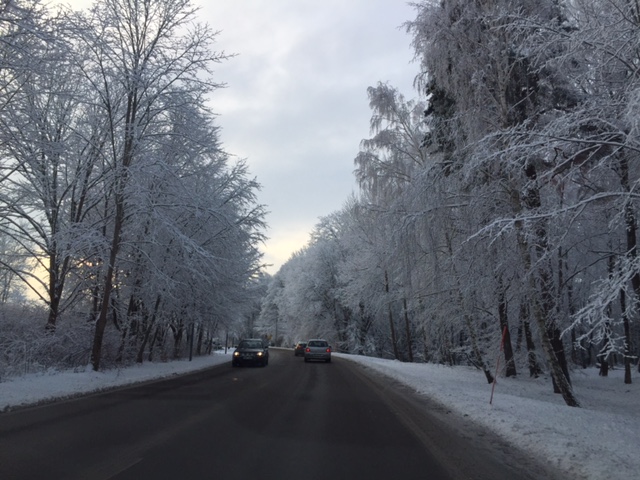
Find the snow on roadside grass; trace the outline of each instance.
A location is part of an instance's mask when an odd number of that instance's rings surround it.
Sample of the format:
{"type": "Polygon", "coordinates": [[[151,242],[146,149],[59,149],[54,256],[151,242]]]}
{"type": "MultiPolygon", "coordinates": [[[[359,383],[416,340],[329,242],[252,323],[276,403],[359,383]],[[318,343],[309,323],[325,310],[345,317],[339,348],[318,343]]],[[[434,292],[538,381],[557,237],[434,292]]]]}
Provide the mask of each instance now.
{"type": "Polygon", "coordinates": [[[72,370],[31,374],[11,379],[0,383],[0,412],[12,407],[32,405],[60,398],[66,398],[82,394],[94,392],[116,387],[163,378],[199,370],[222,363],[230,362],[230,353],[217,352],[210,356],[194,357],[192,361],[183,360],[161,363],[149,362],[120,369],[94,372],[89,365],[82,370],[72,370]]]}
{"type": "Polygon", "coordinates": [[[526,374],[515,378],[498,378],[492,404],[490,404],[491,388],[482,373],[470,367],[450,367],[428,364],[408,364],[395,361],[353,356],[344,357],[373,369],[412,387],[417,391],[445,405],[453,411],[473,418],[476,423],[494,431],[513,444],[564,471],[573,478],[603,480],[636,478],[640,469],[640,387],[637,373],[631,386],[623,384],[623,370],[612,370],[607,378],[599,377],[596,369],[573,371],[572,381],[577,396],[583,408],[568,408],[560,395],[553,393],[550,378],[531,379],[526,374]]]}

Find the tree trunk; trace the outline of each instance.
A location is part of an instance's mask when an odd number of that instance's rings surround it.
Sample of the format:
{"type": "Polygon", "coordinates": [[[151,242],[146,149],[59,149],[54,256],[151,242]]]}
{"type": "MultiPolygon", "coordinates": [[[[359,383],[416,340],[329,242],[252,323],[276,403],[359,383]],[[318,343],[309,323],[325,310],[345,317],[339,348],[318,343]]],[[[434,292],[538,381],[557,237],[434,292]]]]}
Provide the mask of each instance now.
{"type": "MultiPolygon", "coordinates": [[[[457,287],[455,292],[460,310],[462,313],[465,324],[467,328],[469,337],[471,342],[471,346],[474,359],[478,368],[483,371],[489,384],[493,383],[494,378],[483,357],[478,342],[477,334],[471,315],[467,314],[467,309],[463,300],[462,293],[462,289],[460,283],[460,277],[453,265],[452,268],[457,287]]],[[[451,239],[447,233],[447,247],[449,255],[452,257],[454,256],[451,239]]]]}
{"type": "Polygon", "coordinates": [[[482,370],[489,384],[493,383],[494,378],[483,357],[480,350],[477,337],[477,333],[470,316],[464,313],[465,323],[469,332],[470,341],[471,341],[472,350],[475,360],[477,363],[478,368],[482,370]]]}
{"type": "MultiPolygon", "coordinates": [[[[599,375],[604,377],[608,376],[609,366],[609,360],[612,349],[610,321],[607,320],[604,325],[604,331],[602,347],[597,355],[600,364],[599,371],[599,375]]],[[[615,264],[613,255],[610,255],[608,259],[609,278],[613,278],[613,272],[615,264]]],[[[611,318],[612,309],[610,303],[606,309],[607,318],[611,318]]]]}
{"type": "Polygon", "coordinates": [[[400,360],[398,351],[397,340],[391,307],[391,303],[389,297],[389,287],[388,274],[386,269],[384,273],[385,287],[385,291],[387,295],[388,315],[392,345],[395,360],[400,360]]]}
{"type": "Polygon", "coordinates": [[[149,362],[153,361],[153,356],[155,349],[156,344],[160,342],[161,348],[164,344],[164,336],[167,330],[159,325],[156,326],[154,334],[153,334],[149,343],[148,355],[147,358],[149,362]]]}
{"type": "Polygon", "coordinates": [[[205,330],[204,325],[201,324],[198,329],[197,341],[196,346],[196,355],[200,356],[201,354],[202,356],[202,349],[204,338],[204,332],[205,330]]]}
{"type": "Polygon", "coordinates": [[[174,333],[173,359],[177,359],[180,358],[180,345],[183,337],[184,331],[184,326],[181,320],[179,323],[175,325],[172,329],[174,333]]]}
{"type": "Polygon", "coordinates": [[[412,335],[411,331],[406,298],[403,298],[403,303],[404,317],[406,333],[407,340],[408,358],[409,362],[413,363],[414,359],[413,354],[412,335]]]}
{"type": "Polygon", "coordinates": [[[128,320],[122,328],[121,340],[116,357],[115,362],[120,363],[123,361],[126,344],[128,339],[128,335],[130,326],[129,327],[129,322],[128,320]]]}
{"type": "Polygon", "coordinates": [[[632,384],[631,369],[631,363],[632,359],[631,350],[631,333],[630,324],[626,308],[626,295],[624,290],[620,290],[620,303],[622,314],[625,338],[624,351],[624,367],[625,371],[624,378],[624,384],[632,384]]]}
{"type": "MultiPolygon", "coordinates": [[[[637,236],[637,224],[636,215],[630,199],[624,205],[627,246],[627,257],[633,261],[637,259],[638,255],[637,236]]],[[[630,183],[628,163],[627,159],[623,157],[620,161],[619,167],[621,178],[621,182],[625,192],[631,193],[631,187],[630,183]]],[[[632,286],[637,298],[640,298],[640,272],[636,271],[631,279],[632,286]]]]}
{"type": "MultiPolygon", "coordinates": [[[[573,393],[569,379],[565,373],[566,367],[566,360],[562,368],[560,354],[564,357],[564,349],[561,341],[555,338],[558,330],[551,315],[552,310],[552,295],[550,278],[545,266],[541,265],[537,270],[537,275],[532,271],[533,265],[532,254],[528,243],[522,234],[522,223],[516,224],[519,229],[519,243],[524,260],[525,269],[529,274],[529,292],[530,292],[533,317],[539,329],[543,351],[550,368],[551,374],[554,384],[559,390],[568,406],[580,407],[579,403],[573,393]]],[[[524,168],[526,176],[531,184],[525,193],[523,201],[527,210],[536,212],[541,206],[540,192],[537,183],[537,173],[534,164],[527,164],[524,168]]],[[[548,253],[548,245],[547,230],[543,220],[538,220],[533,230],[535,238],[535,250],[540,260],[548,253]]]]}
{"type": "MultiPolygon", "coordinates": [[[[558,299],[561,299],[566,289],[567,308],[569,319],[575,314],[575,310],[573,302],[573,289],[569,281],[565,288],[565,273],[568,269],[566,252],[564,254],[562,247],[558,247],[558,291],[557,295],[558,299]]],[[[570,357],[574,365],[578,364],[576,352],[576,348],[574,339],[575,337],[574,327],[571,330],[571,353],[570,357]]],[[[567,377],[569,376],[568,362],[566,356],[563,345],[561,354],[562,358],[561,361],[564,365],[567,377]]],[[[561,306],[563,302],[559,301],[557,303],[556,310],[558,317],[562,316],[563,314],[561,306]]]]}
{"type": "MultiPolygon", "coordinates": [[[[559,329],[555,326],[555,322],[553,322],[547,332],[548,336],[561,369],[567,381],[571,384],[570,375],[566,358],[564,344],[561,338],[559,329]]],[[[562,393],[560,387],[556,384],[554,378],[554,393],[562,393]]]]}
{"type": "Polygon", "coordinates": [[[523,299],[520,304],[519,315],[519,324],[523,334],[527,352],[528,368],[529,366],[530,377],[537,378],[543,373],[543,371],[539,364],[534,340],[529,319],[529,312],[526,304],[523,299]]]}
{"type": "MultiPolygon", "coordinates": [[[[535,343],[534,344],[530,323],[526,317],[521,319],[522,327],[524,331],[525,340],[527,351],[528,364],[530,373],[530,377],[537,378],[542,374],[542,370],[538,362],[535,343]]],[[[527,308],[523,304],[520,310],[527,308]]]]}
{"type": "MultiPolygon", "coordinates": [[[[567,372],[566,360],[564,357],[564,348],[561,340],[559,336],[559,329],[555,326],[555,322],[548,318],[550,310],[542,306],[539,299],[535,298],[532,302],[533,310],[533,317],[537,324],[539,330],[542,345],[547,361],[549,365],[554,386],[562,396],[568,406],[579,407],[579,403],[573,393],[567,372]]],[[[531,292],[536,290],[535,280],[532,274],[531,279],[531,292]]]]}
{"type": "Polygon", "coordinates": [[[119,174],[115,180],[115,194],[114,199],[116,212],[115,213],[114,226],[110,252],[109,261],[104,279],[104,283],[100,314],[97,320],[91,356],[91,362],[95,371],[99,370],[104,332],[106,324],[112,289],[116,262],[121,240],[121,234],[125,219],[125,188],[128,181],[128,170],[133,162],[134,126],[136,122],[136,116],[138,105],[136,90],[128,94],[126,117],[124,128],[125,135],[124,148],[121,161],[121,168],[119,174]]]}
{"type": "Polygon", "coordinates": [[[364,304],[361,301],[359,304],[359,323],[357,333],[358,331],[358,344],[356,347],[356,353],[360,355],[365,355],[365,348],[367,337],[370,327],[373,322],[372,318],[366,313],[364,304]]]}
{"type": "Polygon", "coordinates": [[[455,359],[452,351],[452,347],[454,343],[453,334],[452,332],[445,332],[444,335],[445,338],[444,341],[440,342],[444,350],[442,355],[446,360],[450,366],[456,365],[455,359]]]}
{"type": "Polygon", "coordinates": [[[46,326],[46,330],[51,331],[55,330],[57,321],[59,307],[62,293],[58,288],[58,272],[56,247],[54,242],[53,250],[49,256],[49,283],[48,287],[49,301],[49,312],[46,326]]]}
{"type": "Polygon", "coordinates": [[[427,333],[425,328],[423,327],[422,332],[423,330],[423,351],[424,361],[428,363],[431,359],[431,355],[429,350],[428,339],[427,333]]]}
{"type": "Polygon", "coordinates": [[[192,361],[193,357],[194,344],[195,328],[195,323],[196,322],[192,321],[189,330],[189,332],[187,332],[189,344],[189,361],[192,361]]]}
{"type": "MultiPolygon", "coordinates": [[[[627,255],[634,263],[638,256],[637,235],[637,221],[635,212],[630,198],[625,205],[625,217],[627,244],[627,255]]],[[[625,292],[621,290],[620,298],[625,335],[625,375],[624,384],[631,384],[631,356],[632,342],[628,315],[627,314],[625,292]]],[[[626,192],[631,193],[628,163],[627,158],[623,156],[620,163],[621,182],[626,192]]],[[[640,296],[640,273],[636,270],[631,279],[631,283],[635,294],[635,302],[640,296]]],[[[640,361],[638,364],[638,370],[640,373],[640,361]]]]}
{"type": "Polygon", "coordinates": [[[113,278],[115,269],[115,265],[120,243],[120,236],[124,214],[124,208],[122,204],[117,210],[108,265],[104,280],[103,294],[99,316],[96,322],[93,344],[91,355],[91,361],[94,371],[98,371],[100,366],[103,339],[105,330],[113,285],[113,278]]]}
{"type": "Polygon", "coordinates": [[[498,295],[499,295],[498,304],[498,310],[500,325],[500,331],[504,332],[503,345],[503,350],[505,359],[506,377],[516,376],[517,373],[516,368],[508,323],[506,297],[504,288],[500,284],[498,295]]]}
{"type": "MultiPolygon", "coordinates": [[[[143,339],[139,348],[136,360],[137,363],[143,363],[144,351],[150,337],[151,332],[155,325],[155,321],[161,300],[162,296],[158,295],[155,303],[154,310],[148,321],[148,325],[145,331],[143,339]]],[[[149,360],[151,360],[151,352],[152,346],[150,346],[149,360]]]]}
{"type": "MultiPolygon", "coordinates": [[[[608,376],[609,366],[609,359],[612,351],[611,330],[611,322],[607,320],[604,325],[604,330],[603,343],[599,353],[598,353],[597,358],[599,359],[600,365],[599,376],[608,376]]],[[[608,263],[608,276],[610,280],[613,278],[615,266],[615,259],[613,255],[609,255],[607,265],[608,263]]],[[[606,306],[606,313],[607,319],[612,318],[612,307],[610,303],[606,306]]]]}

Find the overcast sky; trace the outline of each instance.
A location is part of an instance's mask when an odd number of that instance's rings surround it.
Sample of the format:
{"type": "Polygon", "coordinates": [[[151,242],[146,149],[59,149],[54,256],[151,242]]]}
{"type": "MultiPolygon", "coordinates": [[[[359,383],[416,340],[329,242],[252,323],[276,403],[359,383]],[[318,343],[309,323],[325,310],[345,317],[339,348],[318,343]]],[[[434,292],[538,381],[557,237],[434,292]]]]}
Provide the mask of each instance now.
{"type": "MultiPolygon", "coordinates": [[[[200,19],[219,32],[215,50],[238,55],[217,66],[215,81],[227,84],[227,88],[217,91],[212,98],[212,108],[219,116],[223,144],[229,153],[247,159],[251,172],[262,186],[258,201],[266,206],[269,239],[264,247],[265,262],[274,265],[267,270],[272,274],[308,241],[309,234],[320,218],[340,209],[351,193],[357,191],[353,170],[353,160],[358,152],[360,140],[369,137],[370,112],[366,89],[380,81],[396,86],[408,99],[416,96],[412,86],[417,69],[410,44],[411,38],[401,25],[415,17],[414,9],[403,0],[192,0],[202,7],[200,19]]],[[[64,0],[60,2],[85,7],[93,4],[92,0],[64,0]]]]}

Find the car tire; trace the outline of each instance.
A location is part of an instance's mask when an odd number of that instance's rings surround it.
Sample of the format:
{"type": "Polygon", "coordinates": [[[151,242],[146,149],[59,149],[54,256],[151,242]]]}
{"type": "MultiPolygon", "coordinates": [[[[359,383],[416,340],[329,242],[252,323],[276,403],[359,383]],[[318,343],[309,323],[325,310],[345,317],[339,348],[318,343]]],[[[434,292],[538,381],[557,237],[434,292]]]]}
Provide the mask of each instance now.
{"type": "Polygon", "coordinates": [[[309,359],[308,358],[304,358],[305,363],[308,363],[309,361],[309,359]]]}
{"type": "Polygon", "coordinates": [[[331,361],[331,359],[327,359],[326,362],[326,363],[330,363],[331,361]]]}

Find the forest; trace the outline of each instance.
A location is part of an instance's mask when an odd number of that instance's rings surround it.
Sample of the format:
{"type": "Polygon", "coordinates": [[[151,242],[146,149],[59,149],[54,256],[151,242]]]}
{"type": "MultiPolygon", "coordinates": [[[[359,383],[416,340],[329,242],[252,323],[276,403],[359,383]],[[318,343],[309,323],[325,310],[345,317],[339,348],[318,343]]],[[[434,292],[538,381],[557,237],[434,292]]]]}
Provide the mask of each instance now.
{"type": "Polygon", "coordinates": [[[626,384],[638,367],[640,272],[637,243],[640,160],[640,5],[631,0],[424,0],[414,3],[416,17],[405,24],[415,54],[417,98],[408,100],[393,86],[382,82],[368,89],[371,110],[370,137],[362,140],[353,167],[359,190],[337,211],[319,219],[308,244],[292,256],[269,283],[258,324],[284,345],[312,335],[328,337],[337,351],[415,362],[474,366],[493,382],[496,353],[502,356],[500,376],[549,374],[553,388],[569,406],[580,406],[571,387],[571,371],[596,366],[605,377],[610,368],[624,368],[626,384]]]}
{"type": "Polygon", "coordinates": [[[0,7],[0,378],[44,369],[90,365],[95,369],[209,353],[221,334],[260,335],[283,347],[312,336],[328,338],[336,351],[414,362],[475,366],[485,377],[550,374],[553,388],[569,406],[580,406],[571,388],[571,371],[596,366],[604,377],[610,368],[624,368],[626,384],[638,370],[640,271],[637,232],[640,138],[640,4],[625,0],[415,0],[415,17],[405,23],[416,59],[415,98],[408,99],[392,85],[381,82],[369,88],[370,137],[362,140],[353,163],[358,190],[340,209],[319,219],[307,245],[295,253],[272,277],[264,272],[259,248],[265,237],[265,207],[256,202],[259,186],[246,164],[223,150],[216,116],[205,100],[222,85],[214,80],[213,66],[229,57],[213,49],[217,33],[197,20],[197,10],[189,0],[102,0],[86,11],[49,10],[38,0],[3,0],[0,7]],[[503,358],[499,373],[493,369],[496,352],[503,358]]]}
{"type": "Polygon", "coordinates": [[[0,3],[0,379],[51,368],[71,368],[90,364],[94,370],[148,360],[165,360],[212,351],[217,333],[230,329],[242,316],[256,315],[264,285],[259,247],[264,238],[264,207],[255,201],[259,185],[250,175],[247,164],[224,151],[208,98],[221,85],[214,80],[212,67],[228,58],[213,49],[216,33],[197,19],[197,10],[189,0],[102,0],[86,10],[48,9],[38,0],[5,0],[0,3]]]}

